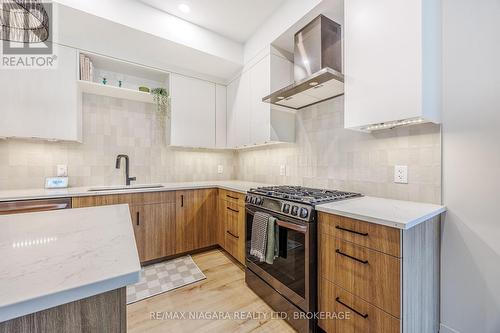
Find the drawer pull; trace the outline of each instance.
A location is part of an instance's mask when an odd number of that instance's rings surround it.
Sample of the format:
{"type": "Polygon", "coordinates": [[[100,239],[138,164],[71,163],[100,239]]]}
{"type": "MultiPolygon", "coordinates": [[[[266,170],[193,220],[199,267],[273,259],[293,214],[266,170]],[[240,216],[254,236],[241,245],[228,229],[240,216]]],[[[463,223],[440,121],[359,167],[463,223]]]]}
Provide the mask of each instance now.
{"type": "Polygon", "coordinates": [[[336,297],[336,302],[342,305],[350,310],[354,312],[365,319],[368,317],[368,314],[364,314],[354,309],[340,300],[340,297],[336,297]]]}
{"type": "Polygon", "coordinates": [[[364,264],[368,264],[368,260],[362,260],[355,257],[349,255],[340,251],[340,249],[336,249],[335,251],[336,253],[349,258],[364,264]]]}
{"type": "Polygon", "coordinates": [[[229,207],[227,207],[227,209],[236,213],[239,213],[239,210],[236,210],[229,207]]]}
{"type": "Polygon", "coordinates": [[[140,213],[138,212],[136,212],[136,223],[138,227],[140,224],[140,213]]]}
{"type": "Polygon", "coordinates": [[[233,237],[237,239],[239,239],[239,236],[237,236],[232,233],[228,230],[227,233],[233,237]]]}
{"type": "Polygon", "coordinates": [[[229,198],[237,200],[240,198],[232,196],[228,194],[226,196],[229,198]]]}
{"type": "Polygon", "coordinates": [[[352,233],[363,236],[368,236],[368,233],[364,233],[348,229],[344,228],[340,226],[336,225],[335,227],[336,229],[352,233]]]}

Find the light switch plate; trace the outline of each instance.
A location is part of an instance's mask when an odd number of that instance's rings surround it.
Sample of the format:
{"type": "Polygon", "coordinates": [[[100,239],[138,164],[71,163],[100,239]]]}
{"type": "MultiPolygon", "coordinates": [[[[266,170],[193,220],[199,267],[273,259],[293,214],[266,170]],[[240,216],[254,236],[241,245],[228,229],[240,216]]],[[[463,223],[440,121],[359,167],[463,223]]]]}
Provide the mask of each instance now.
{"type": "Polygon", "coordinates": [[[59,164],[61,165],[57,165],[57,177],[67,177],[68,175],[67,169],[67,165],[59,164]]]}
{"type": "Polygon", "coordinates": [[[404,165],[395,165],[394,172],[394,182],[397,183],[407,184],[408,182],[408,167],[404,165]]]}
{"type": "Polygon", "coordinates": [[[223,165],[218,165],[217,170],[218,174],[222,174],[223,172],[223,165]]]}

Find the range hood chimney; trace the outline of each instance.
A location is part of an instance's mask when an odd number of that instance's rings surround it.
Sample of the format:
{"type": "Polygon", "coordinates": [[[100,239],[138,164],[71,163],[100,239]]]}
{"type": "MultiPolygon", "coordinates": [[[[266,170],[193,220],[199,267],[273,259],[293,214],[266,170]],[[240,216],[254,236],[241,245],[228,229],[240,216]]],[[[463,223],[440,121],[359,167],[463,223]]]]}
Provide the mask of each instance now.
{"type": "Polygon", "coordinates": [[[344,78],[342,70],[341,26],[323,15],[320,15],[294,35],[294,77],[295,83],[281,89],[262,99],[263,101],[280,106],[291,108],[296,110],[334,98],[344,94],[344,78]]]}

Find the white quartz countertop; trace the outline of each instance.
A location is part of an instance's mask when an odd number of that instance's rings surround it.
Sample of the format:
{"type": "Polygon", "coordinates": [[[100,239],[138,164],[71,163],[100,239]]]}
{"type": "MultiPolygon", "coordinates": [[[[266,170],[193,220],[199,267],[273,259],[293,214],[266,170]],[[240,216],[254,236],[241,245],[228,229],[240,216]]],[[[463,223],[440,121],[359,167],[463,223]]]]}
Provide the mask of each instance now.
{"type": "Polygon", "coordinates": [[[227,181],[209,181],[187,182],[159,183],[153,185],[162,185],[162,187],[156,188],[144,188],[138,189],[131,187],[122,190],[102,191],[89,191],[92,187],[71,187],[64,189],[46,189],[42,188],[36,189],[10,190],[0,190],[0,201],[10,201],[36,199],[43,199],[67,197],[72,197],[115,194],[124,193],[136,193],[147,192],[170,191],[209,188],[220,188],[242,193],[246,193],[251,187],[267,186],[270,184],[232,180],[227,181]]]}
{"type": "Polygon", "coordinates": [[[408,229],[442,213],[446,211],[446,206],[424,203],[396,200],[366,196],[364,197],[354,198],[315,206],[318,211],[329,213],[356,219],[402,229],[408,229]]]}
{"type": "Polygon", "coordinates": [[[139,278],[140,266],[128,205],[114,205],[98,207],[73,209],[0,216],[0,322],[119,288],[137,282],[139,278]]]}

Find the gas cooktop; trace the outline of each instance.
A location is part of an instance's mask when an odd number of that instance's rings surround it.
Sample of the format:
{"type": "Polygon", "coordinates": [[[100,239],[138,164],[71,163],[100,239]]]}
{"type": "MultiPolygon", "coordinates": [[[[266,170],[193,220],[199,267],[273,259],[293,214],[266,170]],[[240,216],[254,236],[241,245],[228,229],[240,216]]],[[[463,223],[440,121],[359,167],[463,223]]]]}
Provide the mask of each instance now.
{"type": "Polygon", "coordinates": [[[357,193],[334,190],[329,190],[309,188],[300,186],[270,186],[266,187],[262,187],[250,189],[248,193],[251,194],[256,194],[279,199],[287,200],[304,204],[315,205],[349,198],[361,196],[361,194],[357,193]]]}

